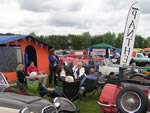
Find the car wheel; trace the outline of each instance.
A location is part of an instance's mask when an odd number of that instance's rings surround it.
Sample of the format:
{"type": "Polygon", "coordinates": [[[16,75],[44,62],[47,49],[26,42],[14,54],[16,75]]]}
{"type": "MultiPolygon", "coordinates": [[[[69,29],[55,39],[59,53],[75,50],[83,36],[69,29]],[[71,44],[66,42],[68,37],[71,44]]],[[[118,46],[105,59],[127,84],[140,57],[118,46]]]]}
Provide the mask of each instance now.
{"type": "Polygon", "coordinates": [[[117,108],[119,112],[124,113],[145,113],[147,111],[148,107],[148,98],[144,92],[145,91],[143,91],[140,89],[136,87],[127,87],[123,89],[122,89],[117,96],[116,101],[117,108]]]}
{"type": "Polygon", "coordinates": [[[143,75],[134,75],[129,78],[130,79],[135,80],[140,82],[143,83],[144,83],[144,79],[145,79],[143,75]]]}

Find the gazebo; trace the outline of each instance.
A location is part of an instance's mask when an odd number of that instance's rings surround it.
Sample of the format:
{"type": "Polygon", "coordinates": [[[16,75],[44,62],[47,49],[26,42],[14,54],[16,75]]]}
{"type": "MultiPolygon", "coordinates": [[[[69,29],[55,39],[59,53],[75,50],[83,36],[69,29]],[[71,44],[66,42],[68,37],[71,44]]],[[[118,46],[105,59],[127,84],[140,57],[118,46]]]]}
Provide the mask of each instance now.
{"type": "Polygon", "coordinates": [[[100,44],[91,45],[89,48],[95,49],[93,48],[100,49],[108,49],[113,48],[111,49],[116,49],[116,47],[110,45],[105,43],[98,43],[100,44]]]}

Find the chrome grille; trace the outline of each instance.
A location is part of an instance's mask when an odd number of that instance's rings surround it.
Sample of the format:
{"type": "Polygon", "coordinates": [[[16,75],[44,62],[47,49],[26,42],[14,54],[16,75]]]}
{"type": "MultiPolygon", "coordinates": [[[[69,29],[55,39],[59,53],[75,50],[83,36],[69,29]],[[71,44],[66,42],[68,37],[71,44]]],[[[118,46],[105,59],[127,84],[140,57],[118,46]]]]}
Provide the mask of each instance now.
{"type": "Polygon", "coordinates": [[[51,106],[46,106],[46,107],[42,109],[42,113],[57,113],[57,110],[54,106],[50,105],[51,106]]]}

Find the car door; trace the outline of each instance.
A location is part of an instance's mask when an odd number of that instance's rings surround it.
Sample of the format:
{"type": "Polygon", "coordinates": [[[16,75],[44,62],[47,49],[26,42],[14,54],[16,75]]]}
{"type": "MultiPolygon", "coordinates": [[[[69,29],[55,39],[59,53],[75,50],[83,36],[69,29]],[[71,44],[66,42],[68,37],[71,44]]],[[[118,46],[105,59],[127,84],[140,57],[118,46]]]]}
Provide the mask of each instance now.
{"type": "Polygon", "coordinates": [[[101,61],[99,68],[99,72],[103,75],[107,75],[107,67],[104,61],[105,60],[101,61]]]}

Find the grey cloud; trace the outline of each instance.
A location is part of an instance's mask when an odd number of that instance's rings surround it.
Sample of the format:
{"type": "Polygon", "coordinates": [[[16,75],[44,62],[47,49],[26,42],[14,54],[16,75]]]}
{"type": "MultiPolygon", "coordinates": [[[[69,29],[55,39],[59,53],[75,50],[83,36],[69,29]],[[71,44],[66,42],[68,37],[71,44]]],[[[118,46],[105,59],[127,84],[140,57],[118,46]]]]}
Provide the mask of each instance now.
{"type": "Polygon", "coordinates": [[[128,9],[126,8],[130,9],[129,8],[133,3],[138,2],[140,7],[141,7],[141,13],[146,14],[150,13],[150,0],[137,0],[133,1],[129,0],[106,0],[105,4],[107,4],[111,11],[112,9],[115,10],[128,9]]]}
{"type": "Polygon", "coordinates": [[[86,20],[82,18],[74,16],[67,14],[63,14],[65,15],[61,14],[59,15],[58,15],[54,17],[51,18],[49,22],[50,25],[53,25],[59,27],[74,27],[82,29],[84,29],[88,28],[90,24],[89,20],[86,20]]]}
{"type": "Polygon", "coordinates": [[[35,12],[47,12],[51,10],[57,10],[58,8],[56,3],[58,3],[53,0],[19,0],[19,2],[21,9],[23,9],[35,12]]]}
{"type": "Polygon", "coordinates": [[[110,10],[120,10],[125,9],[131,7],[129,6],[133,4],[132,3],[131,0],[106,0],[105,3],[107,9],[109,7],[110,10]]]}
{"type": "Polygon", "coordinates": [[[150,1],[149,0],[145,0],[140,3],[141,9],[141,13],[146,14],[150,14],[150,1]]]}
{"type": "Polygon", "coordinates": [[[68,11],[80,11],[84,6],[85,5],[81,2],[77,2],[73,3],[69,6],[71,7],[68,7],[68,11]]]}
{"type": "Polygon", "coordinates": [[[71,1],[67,2],[64,0],[59,1],[61,0],[18,0],[21,8],[22,9],[34,12],[45,12],[54,11],[54,12],[62,10],[71,11],[79,11],[82,7],[83,3],[82,5],[82,1],[78,2],[80,1],[71,1]]]}

